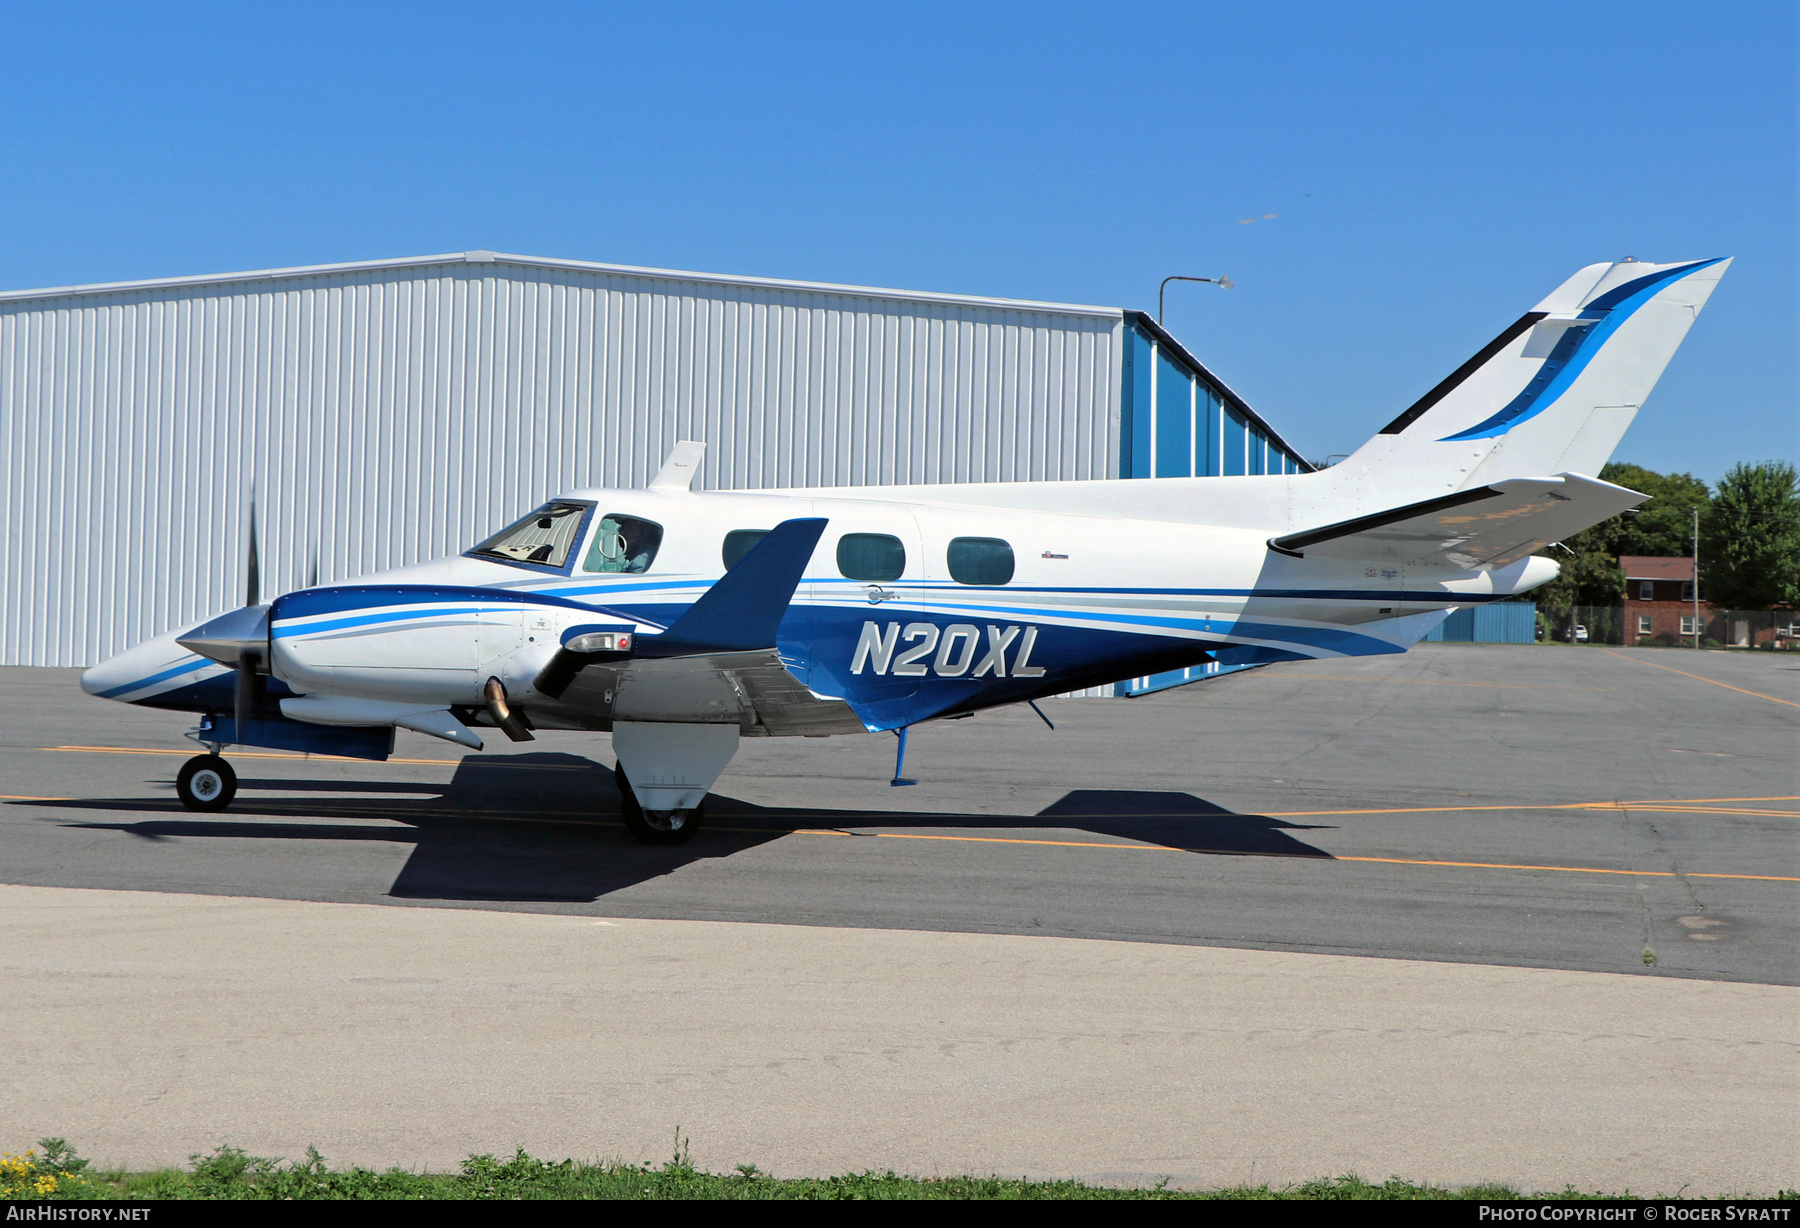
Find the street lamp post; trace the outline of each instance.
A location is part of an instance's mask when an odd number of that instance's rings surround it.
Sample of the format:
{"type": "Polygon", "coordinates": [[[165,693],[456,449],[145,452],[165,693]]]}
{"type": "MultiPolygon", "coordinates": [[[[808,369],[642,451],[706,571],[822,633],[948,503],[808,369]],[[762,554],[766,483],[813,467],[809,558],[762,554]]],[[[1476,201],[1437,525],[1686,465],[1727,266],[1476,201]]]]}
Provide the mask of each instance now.
{"type": "Polygon", "coordinates": [[[1159,286],[1158,309],[1157,322],[1160,327],[1163,321],[1164,295],[1168,282],[1176,280],[1211,283],[1227,289],[1233,288],[1234,284],[1228,276],[1222,276],[1215,278],[1196,277],[1180,275],[1173,275],[1165,278],[1159,286]]]}
{"type": "MultiPolygon", "coordinates": [[[[1699,651],[1701,644],[1701,626],[1699,612],[1698,587],[1699,582],[1698,567],[1698,545],[1699,511],[1697,506],[1691,509],[1693,516],[1692,550],[1693,580],[1691,589],[1694,633],[1694,648],[1699,651]]],[[[1729,637],[1722,633],[1720,643],[1729,643],[1729,637]]]]}

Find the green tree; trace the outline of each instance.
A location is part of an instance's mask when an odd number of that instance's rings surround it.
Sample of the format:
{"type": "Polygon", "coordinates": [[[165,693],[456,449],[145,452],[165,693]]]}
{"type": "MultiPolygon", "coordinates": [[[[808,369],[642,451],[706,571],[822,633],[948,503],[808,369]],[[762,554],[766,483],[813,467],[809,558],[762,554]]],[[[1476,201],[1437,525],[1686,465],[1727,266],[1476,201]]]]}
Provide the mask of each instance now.
{"type": "Polygon", "coordinates": [[[1625,576],[1618,563],[1620,555],[1685,556],[1691,553],[1692,511],[1698,507],[1704,516],[1711,503],[1706,483],[1687,474],[1661,474],[1635,465],[1610,463],[1601,469],[1601,479],[1651,496],[1643,505],[1568,537],[1558,547],[1539,552],[1559,563],[1562,572],[1557,579],[1535,592],[1539,605],[1561,615],[1574,606],[1617,606],[1624,602],[1625,576]]]}
{"type": "Polygon", "coordinates": [[[1602,479],[1652,496],[1646,503],[1619,516],[1611,540],[1618,555],[1669,556],[1689,556],[1692,550],[1693,510],[1698,510],[1704,518],[1712,503],[1706,483],[1688,474],[1660,474],[1631,464],[1608,464],[1601,470],[1602,479]]]}
{"type": "Polygon", "coordinates": [[[1709,515],[1703,523],[1701,597],[1718,608],[1758,610],[1780,605],[1800,605],[1800,497],[1795,466],[1783,461],[1767,461],[1756,464],[1738,463],[1722,479],[1709,515]]]}

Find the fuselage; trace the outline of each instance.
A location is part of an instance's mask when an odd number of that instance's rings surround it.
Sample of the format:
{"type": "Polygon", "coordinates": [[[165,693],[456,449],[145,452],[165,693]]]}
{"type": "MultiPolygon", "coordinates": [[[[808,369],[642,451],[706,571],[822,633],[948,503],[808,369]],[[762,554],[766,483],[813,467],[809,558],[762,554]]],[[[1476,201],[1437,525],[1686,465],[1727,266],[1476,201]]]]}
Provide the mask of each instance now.
{"type": "MultiPolygon", "coordinates": [[[[1494,571],[1414,570],[1323,558],[1288,558],[1267,545],[1288,523],[1218,525],[1154,519],[888,498],[878,489],[790,494],[597,489],[569,491],[490,541],[489,548],[279,597],[269,609],[268,695],[273,700],[319,695],[476,711],[487,679],[498,678],[538,727],[607,728],[606,717],[533,691],[532,681],[571,634],[596,626],[651,638],[673,623],[768,529],[794,518],[823,517],[827,525],[782,622],[777,647],[786,670],[817,697],[845,701],[864,730],[886,729],[1211,661],[1240,664],[1405,651],[1454,607],[1499,600],[1551,579],[1555,565],[1533,557],[1494,571]]],[[[208,713],[231,710],[235,671],[177,645],[180,627],[87,670],[82,685],[92,694],[125,702],[208,713]]],[[[1144,490],[1155,482],[1079,484],[1144,490]]],[[[1237,480],[1293,485],[1295,478],[1237,480]]]]}

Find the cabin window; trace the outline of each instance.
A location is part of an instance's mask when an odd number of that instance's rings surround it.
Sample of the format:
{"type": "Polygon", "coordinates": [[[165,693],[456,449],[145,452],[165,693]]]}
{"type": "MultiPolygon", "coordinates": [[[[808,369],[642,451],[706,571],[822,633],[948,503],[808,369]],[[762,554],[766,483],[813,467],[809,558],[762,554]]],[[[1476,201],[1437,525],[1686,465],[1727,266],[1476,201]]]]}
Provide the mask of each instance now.
{"type": "Polygon", "coordinates": [[[900,539],[889,534],[853,533],[840,537],[837,548],[837,562],[840,573],[848,579],[863,581],[884,582],[898,579],[904,573],[906,561],[904,545],[900,539]]]}
{"type": "Polygon", "coordinates": [[[592,504],[552,502],[543,506],[471,549],[468,554],[506,562],[537,565],[560,570],[565,567],[592,504]]]}
{"type": "Polygon", "coordinates": [[[958,537],[949,542],[947,559],[950,575],[960,584],[994,586],[1007,584],[1012,578],[1016,567],[1012,546],[1004,540],[984,537],[958,537]]]}
{"type": "Polygon", "coordinates": [[[724,567],[728,570],[733,567],[771,531],[770,530],[735,530],[728,533],[724,540],[722,548],[722,560],[724,567]]]}
{"type": "Polygon", "coordinates": [[[617,513],[607,513],[601,518],[583,563],[583,572],[641,574],[649,569],[660,547],[663,534],[662,526],[653,522],[617,513]]]}

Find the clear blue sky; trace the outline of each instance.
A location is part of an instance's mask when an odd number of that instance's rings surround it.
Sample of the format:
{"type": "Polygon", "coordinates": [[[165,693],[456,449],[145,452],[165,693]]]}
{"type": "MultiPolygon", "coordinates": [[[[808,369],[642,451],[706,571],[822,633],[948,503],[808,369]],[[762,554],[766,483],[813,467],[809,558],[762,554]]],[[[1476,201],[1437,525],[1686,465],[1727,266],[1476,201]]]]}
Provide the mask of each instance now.
{"type": "Polygon", "coordinates": [[[1230,273],[1239,287],[1171,286],[1169,326],[1310,457],[1349,451],[1582,264],[1628,256],[1660,261],[1730,255],[1738,259],[1617,455],[1713,481],[1736,460],[1796,456],[1796,21],[1791,3],[1297,4],[274,6],[10,6],[0,44],[1,289],[480,249],[615,262],[1154,309],[1163,275],[1230,273]]]}

